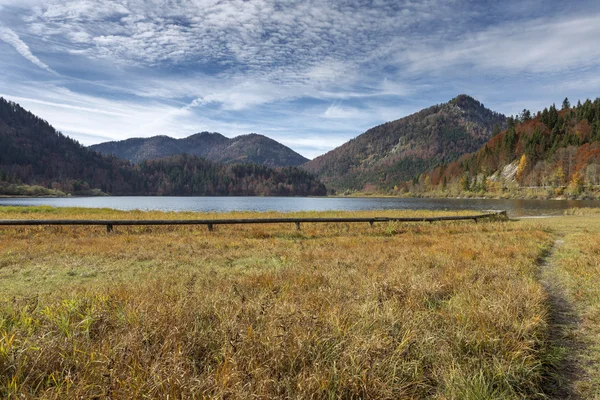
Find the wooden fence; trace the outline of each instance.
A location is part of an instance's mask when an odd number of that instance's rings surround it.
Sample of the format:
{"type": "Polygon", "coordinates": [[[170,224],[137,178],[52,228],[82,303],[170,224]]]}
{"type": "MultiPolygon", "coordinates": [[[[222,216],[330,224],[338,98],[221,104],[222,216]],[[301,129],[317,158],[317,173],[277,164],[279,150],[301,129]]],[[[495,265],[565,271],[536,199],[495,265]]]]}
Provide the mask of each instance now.
{"type": "Polygon", "coordinates": [[[106,226],[107,232],[112,232],[115,226],[146,226],[169,225],[206,225],[209,231],[213,231],[215,225],[263,224],[267,224],[294,223],[299,231],[301,223],[368,223],[372,226],[377,222],[423,222],[458,221],[471,220],[475,222],[482,219],[508,220],[507,211],[497,211],[484,214],[461,216],[419,217],[402,218],[398,217],[342,218],[262,218],[240,219],[178,220],[0,220],[0,226],[106,226]]]}

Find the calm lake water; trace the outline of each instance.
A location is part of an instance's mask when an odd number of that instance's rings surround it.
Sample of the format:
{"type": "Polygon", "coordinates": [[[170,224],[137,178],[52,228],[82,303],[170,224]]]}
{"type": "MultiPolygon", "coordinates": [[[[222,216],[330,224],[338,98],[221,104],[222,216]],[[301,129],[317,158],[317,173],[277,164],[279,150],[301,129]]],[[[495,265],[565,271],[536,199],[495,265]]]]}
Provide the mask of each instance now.
{"type": "Polygon", "coordinates": [[[123,210],[195,211],[202,212],[253,211],[278,211],[282,212],[344,210],[380,210],[401,209],[438,210],[507,210],[510,216],[527,216],[560,215],[566,209],[576,207],[600,207],[600,201],[594,200],[522,200],[468,199],[422,199],[378,198],[310,198],[294,197],[290,198],[272,197],[79,197],[75,198],[0,198],[0,205],[36,206],[43,205],[63,207],[109,208],[123,210]]]}

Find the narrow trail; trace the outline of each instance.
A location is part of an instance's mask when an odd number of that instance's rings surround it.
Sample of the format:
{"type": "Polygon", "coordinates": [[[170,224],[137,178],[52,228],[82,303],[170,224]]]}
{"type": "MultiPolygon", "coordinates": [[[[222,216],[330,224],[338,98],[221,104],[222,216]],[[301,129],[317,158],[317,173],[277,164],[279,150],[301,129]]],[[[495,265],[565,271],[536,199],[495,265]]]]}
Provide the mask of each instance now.
{"type": "Polygon", "coordinates": [[[556,272],[555,251],[563,245],[564,241],[561,237],[556,238],[552,246],[540,260],[540,281],[544,287],[548,296],[550,307],[549,331],[551,344],[554,349],[560,349],[563,356],[559,364],[555,368],[550,375],[544,391],[550,399],[581,399],[572,385],[575,381],[581,379],[583,372],[578,363],[577,355],[584,345],[577,342],[573,333],[578,327],[580,323],[580,318],[573,306],[567,298],[565,290],[558,281],[556,272]]]}

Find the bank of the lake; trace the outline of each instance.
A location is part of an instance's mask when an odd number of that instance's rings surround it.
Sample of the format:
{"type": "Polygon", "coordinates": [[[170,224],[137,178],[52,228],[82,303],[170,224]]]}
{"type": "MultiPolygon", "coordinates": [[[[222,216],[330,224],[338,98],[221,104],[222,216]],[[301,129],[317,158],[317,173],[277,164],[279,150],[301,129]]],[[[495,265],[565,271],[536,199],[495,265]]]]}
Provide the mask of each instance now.
{"type": "Polygon", "coordinates": [[[425,191],[384,193],[370,192],[362,192],[358,191],[349,193],[342,193],[335,195],[338,197],[369,197],[402,198],[432,198],[443,199],[450,198],[461,199],[465,198],[484,199],[530,200],[600,200],[600,190],[590,190],[574,193],[564,189],[556,191],[545,189],[541,190],[528,188],[521,188],[510,191],[496,192],[478,192],[467,191],[463,192],[453,191],[425,191]]]}

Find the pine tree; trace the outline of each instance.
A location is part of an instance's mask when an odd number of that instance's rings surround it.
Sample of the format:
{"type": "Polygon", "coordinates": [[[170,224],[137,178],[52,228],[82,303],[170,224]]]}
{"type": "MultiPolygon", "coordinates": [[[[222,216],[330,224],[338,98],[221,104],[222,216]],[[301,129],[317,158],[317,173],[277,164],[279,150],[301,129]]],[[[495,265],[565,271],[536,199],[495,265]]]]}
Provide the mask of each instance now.
{"type": "Polygon", "coordinates": [[[465,173],[464,173],[461,178],[459,184],[460,188],[464,191],[470,191],[471,187],[470,180],[467,174],[465,173]]]}
{"type": "Polygon", "coordinates": [[[501,131],[500,127],[498,123],[494,124],[492,135],[493,137],[499,134],[501,131]]]}

